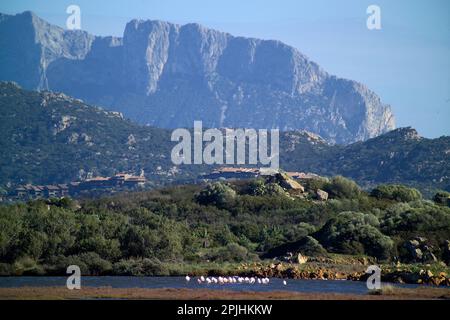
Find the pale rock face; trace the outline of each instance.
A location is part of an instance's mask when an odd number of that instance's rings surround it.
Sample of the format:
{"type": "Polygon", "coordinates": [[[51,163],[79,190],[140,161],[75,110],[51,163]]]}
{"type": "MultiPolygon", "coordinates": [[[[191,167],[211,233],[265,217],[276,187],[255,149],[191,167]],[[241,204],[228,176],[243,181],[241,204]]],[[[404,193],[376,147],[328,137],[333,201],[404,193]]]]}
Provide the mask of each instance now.
{"type": "Polygon", "coordinates": [[[139,122],[165,128],[192,127],[194,120],[203,120],[203,127],[278,128],[282,130],[306,130],[317,134],[332,143],[348,143],[373,137],[396,128],[390,106],[383,104],[378,96],[362,84],[330,75],[296,49],[278,41],[235,37],[229,34],[205,28],[197,24],[177,25],[166,22],[133,20],[127,24],[122,38],[93,36],[81,31],[67,31],[51,25],[29,12],[13,16],[0,15],[0,44],[4,52],[0,57],[0,80],[12,80],[29,89],[46,89],[61,91],[90,103],[99,105],[121,112],[126,116],[139,122]]]}

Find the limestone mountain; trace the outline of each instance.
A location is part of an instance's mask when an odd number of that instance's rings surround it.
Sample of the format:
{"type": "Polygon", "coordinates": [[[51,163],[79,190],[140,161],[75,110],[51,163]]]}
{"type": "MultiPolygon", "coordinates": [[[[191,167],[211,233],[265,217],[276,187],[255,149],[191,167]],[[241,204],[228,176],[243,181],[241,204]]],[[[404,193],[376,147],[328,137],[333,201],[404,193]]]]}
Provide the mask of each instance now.
{"type": "Polygon", "coordinates": [[[48,23],[30,12],[14,15],[0,14],[0,80],[11,80],[28,89],[42,89],[63,92],[86,102],[122,112],[128,117],[141,123],[163,128],[192,127],[194,120],[202,120],[205,127],[232,127],[277,128],[285,131],[294,130],[305,130],[319,134],[330,143],[349,143],[375,137],[394,128],[394,119],[390,106],[383,103],[377,95],[360,83],[330,75],[295,48],[278,41],[238,37],[195,24],[179,25],[166,22],[133,20],[127,24],[122,38],[93,36],[83,31],[68,31],[48,23]]]}

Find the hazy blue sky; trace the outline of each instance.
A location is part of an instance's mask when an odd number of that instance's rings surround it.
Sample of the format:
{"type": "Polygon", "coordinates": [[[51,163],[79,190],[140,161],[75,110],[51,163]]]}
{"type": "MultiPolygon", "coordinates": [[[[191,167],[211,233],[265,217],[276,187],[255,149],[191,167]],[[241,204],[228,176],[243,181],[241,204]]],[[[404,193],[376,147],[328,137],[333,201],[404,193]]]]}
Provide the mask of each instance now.
{"type": "Polygon", "coordinates": [[[133,18],[166,20],[177,23],[197,22],[209,27],[237,35],[280,40],[297,48],[332,74],[362,82],[381,96],[382,101],[392,105],[398,126],[412,126],[427,138],[450,134],[450,1],[444,0],[345,0],[341,1],[327,0],[302,1],[294,0],[263,1],[249,0],[161,0],[157,1],[131,0],[126,1],[58,0],[1,0],[0,12],[12,14],[30,10],[50,22],[64,27],[67,16],[66,9],[69,4],[80,5],[82,28],[95,35],[122,35],[126,23],[133,18]],[[370,31],[366,27],[366,8],[372,4],[380,5],[382,29],[370,31]]]}

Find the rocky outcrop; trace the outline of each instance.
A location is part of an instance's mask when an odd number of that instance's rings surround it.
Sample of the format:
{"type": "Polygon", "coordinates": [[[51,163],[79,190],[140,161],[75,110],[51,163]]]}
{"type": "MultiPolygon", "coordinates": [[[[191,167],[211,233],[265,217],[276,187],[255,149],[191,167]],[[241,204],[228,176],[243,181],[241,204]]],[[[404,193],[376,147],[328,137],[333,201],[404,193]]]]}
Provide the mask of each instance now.
{"type": "Polygon", "coordinates": [[[434,248],[428,243],[426,238],[420,237],[415,237],[413,240],[406,241],[404,245],[408,252],[409,253],[410,261],[415,262],[437,262],[437,258],[433,252],[434,248]]]}
{"type": "Polygon", "coordinates": [[[328,196],[329,196],[327,192],[320,189],[317,189],[316,191],[316,195],[317,199],[321,201],[325,201],[328,200],[328,196]]]}
{"type": "Polygon", "coordinates": [[[298,253],[297,258],[297,262],[300,264],[304,264],[308,261],[308,257],[304,255],[303,255],[300,253],[298,253]]]}
{"type": "MultiPolygon", "coordinates": [[[[365,272],[367,267],[363,265],[351,265],[350,269],[348,264],[346,269],[337,265],[314,265],[306,264],[294,265],[290,263],[277,262],[268,265],[263,263],[245,264],[240,267],[237,273],[242,276],[273,277],[299,279],[332,280],[366,281],[370,274],[365,272]]],[[[382,267],[381,280],[384,282],[401,283],[418,284],[424,284],[447,287],[450,286],[450,279],[445,271],[435,274],[429,270],[412,271],[407,268],[398,267],[394,269],[382,267]]]]}
{"type": "Polygon", "coordinates": [[[315,133],[332,143],[348,143],[371,138],[394,128],[394,120],[390,107],[382,103],[379,97],[362,84],[330,75],[296,49],[278,41],[244,38],[205,28],[197,24],[178,25],[159,21],[133,20],[126,25],[123,38],[105,37],[95,37],[82,31],[67,31],[51,25],[29,12],[12,16],[0,15],[0,42],[3,53],[0,57],[0,80],[12,80],[29,89],[49,89],[64,92],[93,104],[101,105],[124,113],[127,117],[143,123],[166,128],[183,127],[192,127],[194,120],[202,120],[205,127],[230,127],[277,128],[284,130],[304,129],[315,133]]]}
{"type": "Polygon", "coordinates": [[[299,183],[293,179],[289,177],[286,173],[278,173],[274,175],[273,180],[274,180],[282,187],[287,190],[297,190],[301,192],[305,192],[305,188],[299,183]]]}

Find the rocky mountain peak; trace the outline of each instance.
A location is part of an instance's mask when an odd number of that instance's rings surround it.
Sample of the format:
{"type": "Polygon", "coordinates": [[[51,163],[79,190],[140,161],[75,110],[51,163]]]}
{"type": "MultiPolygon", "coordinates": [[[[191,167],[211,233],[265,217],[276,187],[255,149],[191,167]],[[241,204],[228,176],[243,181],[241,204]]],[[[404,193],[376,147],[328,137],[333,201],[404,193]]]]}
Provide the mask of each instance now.
{"type": "Polygon", "coordinates": [[[306,130],[319,135],[331,143],[349,143],[374,137],[395,128],[393,115],[389,105],[383,104],[378,96],[360,83],[330,75],[298,50],[279,41],[237,37],[193,23],[181,25],[155,20],[132,20],[127,24],[122,38],[93,36],[83,31],[68,31],[50,24],[31,13],[25,13],[13,16],[2,15],[0,19],[0,42],[4,51],[0,58],[0,80],[12,80],[29,89],[49,89],[64,92],[87,102],[122,112],[128,117],[139,122],[165,128],[192,127],[194,120],[202,120],[206,127],[277,128],[284,130],[306,130]],[[27,19],[33,23],[23,24],[22,19],[27,19]]]}
{"type": "Polygon", "coordinates": [[[416,129],[415,129],[411,127],[401,127],[403,128],[398,128],[388,133],[388,135],[393,136],[399,137],[403,139],[404,140],[420,140],[424,138],[420,136],[416,129]]]}

